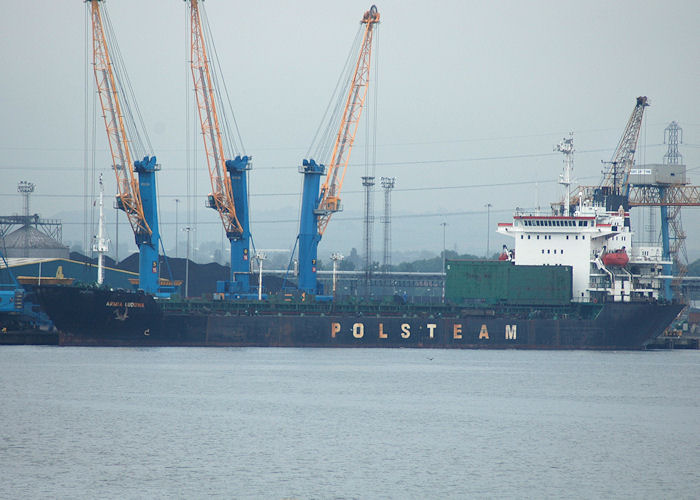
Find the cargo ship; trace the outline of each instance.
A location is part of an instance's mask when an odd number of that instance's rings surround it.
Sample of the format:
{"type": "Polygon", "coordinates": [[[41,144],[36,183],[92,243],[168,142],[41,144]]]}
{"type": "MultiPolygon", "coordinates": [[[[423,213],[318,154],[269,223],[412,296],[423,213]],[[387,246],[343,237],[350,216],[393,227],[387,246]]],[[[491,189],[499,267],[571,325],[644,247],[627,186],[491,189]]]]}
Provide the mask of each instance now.
{"type": "Polygon", "coordinates": [[[499,233],[515,238],[510,250],[507,246],[497,261],[446,260],[445,269],[445,301],[439,304],[421,305],[395,301],[384,303],[316,300],[313,295],[267,296],[261,300],[215,300],[215,294],[209,299],[164,299],[138,291],[114,290],[105,287],[43,286],[36,289],[42,306],[58,328],[60,345],[123,346],[227,346],[483,348],[588,349],[643,349],[669,326],[684,306],[663,300],[664,264],[660,247],[633,246],[629,212],[623,198],[611,197],[600,202],[582,202],[569,213],[547,214],[516,212],[511,222],[498,224],[499,233]]]}

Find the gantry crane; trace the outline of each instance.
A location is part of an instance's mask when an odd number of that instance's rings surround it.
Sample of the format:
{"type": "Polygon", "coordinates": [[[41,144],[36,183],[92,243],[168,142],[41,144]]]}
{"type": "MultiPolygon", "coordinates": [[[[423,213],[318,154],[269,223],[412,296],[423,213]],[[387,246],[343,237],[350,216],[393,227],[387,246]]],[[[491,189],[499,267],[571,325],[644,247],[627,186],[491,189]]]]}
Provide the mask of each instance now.
{"type": "Polygon", "coordinates": [[[198,0],[188,0],[190,5],[191,69],[212,191],[207,197],[207,207],[215,209],[219,213],[226,235],[230,242],[230,252],[231,272],[229,282],[217,282],[217,292],[224,293],[227,297],[250,293],[250,238],[247,175],[251,167],[251,157],[238,155],[227,161],[227,152],[223,146],[232,147],[225,139],[219,118],[214,80],[209,63],[199,2],[198,0]]]}
{"type": "Polygon", "coordinates": [[[373,35],[375,25],[379,23],[380,15],[376,6],[372,5],[364,14],[362,19],[363,31],[359,53],[349,85],[344,108],[329,161],[327,166],[312,159],[304,159],[299,171],[304,175],[299,240],[299,265],[298,288],[303,292],[315,294],[322,293],[317,284],[317,253],[318,245],[333,213],[341,210],[341,200],[340,195],[352,148],[367,94],[369,82],[373,35]],[[319,191],[320,177],[325,174],[325,180],[319,191]]]}
{"type": "Polygon", "coordinates": [[[118,49],[112,34],[108,18],[101,6],[104,0],[86,0],[90,3],[92,31],[94,72],[97,90],[102,109],[117,185],[116,207],[125,212],[135,236],[135,242],[139,249],[139,279],[138,288],[148,293],[165,294],[173,289],[159,287],[160,268],[158,247],[160,240],[158,225],[156,181],[155,173],[160,169],[155,156],[150,153],[143,156],[141,160],[134,160],[133,149],[138,147],[145,150],[142,140],[146,132],[138,130],[130,105],[136,106],[135,98],[127,99],[125,88],[129,88],[126,74],[121,67],[120,58],[113,60],[109,51],[118,49]],[[105,18],[109,29],[105,31],[105,18]],[[109,43],[106,33],[110,36],[109,43]]]}
{"type": "Polygon", "coordinates": [[[665,261],[673,261],[673,265],[664,265],[664,274],[673,278],[664,279],[664,295],[667,300],[680,299],[680,291],[680,282],[687,272],[685,245],[685,233],[682,226],[681,207],[700,207],[700,186],[689,185],[685,176],[685,167],[682,163],[682,157],[677,148],[682,139],[682,130],[674,120],[664,131],[664,140],[668,145],[668,151],[664,158],[663,165],[650,165],[639,168],[643,173],[632,177],[629,188],[629,202],[631,207],[660,207],[662,254],[665,261]]]}

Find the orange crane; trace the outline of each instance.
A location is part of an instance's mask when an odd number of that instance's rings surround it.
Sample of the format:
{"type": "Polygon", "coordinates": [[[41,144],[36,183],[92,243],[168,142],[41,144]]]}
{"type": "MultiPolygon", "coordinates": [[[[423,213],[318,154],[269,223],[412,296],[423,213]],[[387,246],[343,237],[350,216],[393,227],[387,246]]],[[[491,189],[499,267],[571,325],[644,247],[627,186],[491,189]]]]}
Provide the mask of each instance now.
{"type": "Polygon", "coordinates": [[[220,215],[227,237],[231,244],[231,271],[230,282],[217,282],[217,292],[229,295],[249,292],[250,267],[249,256],[250,239],[248,207],[247,172],[251,167],[251,157],[237,155],[233,160],[228,160],[224,145],[224,136],[217,109],[216,91],[206,46],[199,0],[189,0],[190,14],[191,69],[212,191],[208,196],[207,206],[216,210],[220,215]]]}
{"type": "MultiPolygon", "coordinates": [[[[93,47],[94,73],[98,94],[102,109],[112,160],[113,169],[116,175],[118,194],[116,198],[117,207],[125,212],[134,233],[139,252],[139,289],[156,294],[159,288],[159,256],[158,247],[160,240],[158,225],[155,172],[160,169],[155,156],[145,155],[142,160],[132,161],[132,145],[142,143],[127,100],[122,82],[126,75],[118,73],[119,61],[113,61],[110,55],[110,48],[116,48],[114,39],[108,44],[101,6],[103,0],[86,0],[90,3],[93,47]],[[123,111],[123,103],[126,107],[126,116],[123,111]]],[[[132,104],[136,105],[132,95],[132,104]]]]}
{"type": "Polygon", "coordinates": [[[373,37],[375,25],[379,23],[380,15],[376,6],[372,5],[370,9],[364,13],[361,22],[364,27],[359,53],[350,82],[344,108],[336,136],[330,160],[327,166],[317,163],[312,159],[304,160],[299,170],[304,176],[299,241],[299,268],[298,289],[308,293],[319,293],[316,276],[316,265],[318,244],[333,214],[341,209],[341,190],[368,90],[373,37]],[[319,193],[320,178],[325,172],[326,176],[319,193]]]}

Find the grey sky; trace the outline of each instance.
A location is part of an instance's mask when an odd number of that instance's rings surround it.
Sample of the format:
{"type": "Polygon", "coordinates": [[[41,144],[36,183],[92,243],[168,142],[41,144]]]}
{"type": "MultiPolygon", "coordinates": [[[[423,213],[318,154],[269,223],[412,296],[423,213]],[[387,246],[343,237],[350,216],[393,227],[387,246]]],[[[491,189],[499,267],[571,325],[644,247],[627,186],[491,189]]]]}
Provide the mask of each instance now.
{"type": "MultiPolygon", "coordinates": [[[[441,251],[443,219],[448,222],[448,248],[484,253],[487,227],[484,204],[492,203],[491,250],[504,242],[495,235],[495,222],[509,219],[514,207],[545,206],[561,196],[556,180],[563,162],[551,148],[572,129],[575,133],[575,175],[584,185],[598,182],[602,161],[610,158],[639,94],[650,97],[637,162],[661,162],[664,152],[663,129],[676,119],[684,130],[683,152],[691,180],[700,185],[700,117],[699,5],[697,1],[479,2],[455,1],[422,2],[389,0],[377,4],[382,17],[377,46],[378,111],[376,176],[397,176],[393,200],[394,249],[441,251]]],[[[368,2],[350,1],[245,2],[206,0],[205,5],[247,152],[254,157],[251,185],[252,231],[258,247],[290,248],[297,233],[296,221],[301,178],[296,169],[310,144],[368,2]]],[[[31,211],[64,218],[66,239],[82,239],[85,72],[85,5],[80,1],[41,0],[33,2],[5,1],[0,26],[2,77],[0,81],[0,214],[22,210],[15,184],[24,178],[38,185],[31,211]]],[[[162,232],[167,248],[174,243],[174,197],[185,198],[186,102],[194,103],[188,66],[188,8],[178,0],[108,0],[107,6],[153,146],[163,169],[159,176],[162,232]]],[[[361,246],[361,176],[363,172],[365,135],[362,123],[344,187],[344,212],[335,215],[321,243],[321,253],[361,246]]],[[[213,211],[202,208],[209,184],[203,157],[198,160],[198,238],[217,240],[221,235],[220,220],[213,211]]],[[[95,166],[105,173],[107,195],[115,193],[103,126],[97,121],[95,166]]],[[[691,209],[684,216],[690,258],[700,257],[700,210],[691,209]]],[[[383,205],[379,189],[375,201],[377,220],[383,205]]],[[[382,253],[378,226],[375,252],[382,253]]],[[[187,217],[181,204],[180,222],[187,217]]]]}

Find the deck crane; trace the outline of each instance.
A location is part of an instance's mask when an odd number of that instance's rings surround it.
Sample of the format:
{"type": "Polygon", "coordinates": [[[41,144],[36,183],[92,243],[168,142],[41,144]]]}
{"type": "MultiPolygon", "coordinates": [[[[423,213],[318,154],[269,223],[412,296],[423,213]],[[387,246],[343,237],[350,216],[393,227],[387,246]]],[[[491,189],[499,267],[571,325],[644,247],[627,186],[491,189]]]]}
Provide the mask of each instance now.
{"type": "Polygon", "coordinates": [[[213,75],[210,69],[200,8],[198,0],[189,0],[190,11],[191,70],[212,190],[207,199],[207,207],[215,209],[219,213],[226,235],[230,242],[230,252],[231,272],[229,282],[217,282],[217,291],[228,297],[250,293],[250,239],[247,174],[251,167],[252,157],[237,155],[232,159],[228,159],[224,146],[231,147],[225,139],[226,130],[221,125],[217,109],[216,90],[213,83],[213,75]]]}
{"type": "Polygon", "coordinates": [[[341,210],[341,191],[352,148],[369,87],[370,66],[374,28],[379,22],[380,16],[376,6],[372,5],[364,14],[362,19],[363,31],[359,53],[350,82],[344,109],[332,150],[332,154],[327,166],[312,159],[304,159],[299,171],[304,175],[299,239],[299,266],[298,287],[300,291],[315,294],[322,293],[317,283],[316,266],[318,245],[333,213],[341,210]],[[320,177],[325,174],[325,180],[319,191],[320,177]]]}
{"type": "Polygon", "coordinates": [[[86,0],[90,3],[92,31],[94,72],[98,95],[102,109],[117,185],[116,207],[125,212],[135,236],[135,242],[139,249],[139,279],[138,288],[148,293],[165,294],[174,291],[169,287],[159,287],[160,268],[158,246],[160,242],[157,210],[156,173],[160,168],[154,155],[146,154],[139,160],[134,160],[133,150],[138,148],[145,150],[142,139],[146,132],[139,132],[129,104],[137,105],[132,95],[130,103],[127,97],[128,82],[126,74],[121,67],[120,57],[112,58],[111,49],[118,51],[106,11],[102,11],[103,0],[86,0]]]}
{"type": "Polygon", "coordinates": [[[570,202],[575,205],[584,200],[601,202],[605,204],[608,210],[615,211],[622,205],[627,210],[629,206],[627,199],[629,192],[629,176],[632,169],[645,108],[649,105],[647,96],[636,97],[636,102],[623,134],[619,141],[610,161],[605,163],[609,165],[607,170],[603,172],[603,177],[599,186],[578,186],[575,191],[576,195],[570,202]]]}

